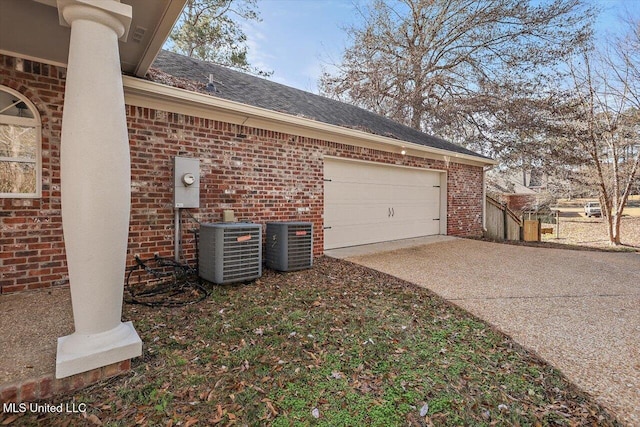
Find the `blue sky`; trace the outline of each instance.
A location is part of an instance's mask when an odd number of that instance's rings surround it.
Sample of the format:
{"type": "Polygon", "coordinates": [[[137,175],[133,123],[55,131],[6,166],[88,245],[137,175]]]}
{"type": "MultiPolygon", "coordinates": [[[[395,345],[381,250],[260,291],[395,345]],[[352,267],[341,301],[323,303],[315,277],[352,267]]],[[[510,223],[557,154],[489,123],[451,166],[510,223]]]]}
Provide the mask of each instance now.
{"type": "Polygon", "coordinates": [[[260,0],[257,5],[263,22],[245,24],[244,29],[248,37],[249,53],[249,63],[261,69],[274,71],[271,80],[311,92],[317,92],[317,82],[322,70],[323,63],[326,67],[332,62],[339,62],[342,52],[346,46],[347,37],[342,28],[355,21],[354,4],[351,0],[260,0]]]}
{"type": "MultiPolygon", "coordinates": [[[[317,93],[317,83],[322,71],[322,66],[329,67],[331,63],[339,63],[342,53],[348,42],[344,27],[355,22],[358,18],[354,5],[358,0],[259,0],[257,5],[263,21],[258,23],[252,22],[242,24],[248,38],[249,52],[248,60],[251,64],[263,70],[270,70],[274,72],[270,80],[311,92],[317,93]]],[[[596,30],[602,33],[620,28],[618,17],[628,12],[640,13],[640,0],[590,0],[604,9],[596,30]]],[[[366,0],[359,0],[361,4],[366,0]]]]}

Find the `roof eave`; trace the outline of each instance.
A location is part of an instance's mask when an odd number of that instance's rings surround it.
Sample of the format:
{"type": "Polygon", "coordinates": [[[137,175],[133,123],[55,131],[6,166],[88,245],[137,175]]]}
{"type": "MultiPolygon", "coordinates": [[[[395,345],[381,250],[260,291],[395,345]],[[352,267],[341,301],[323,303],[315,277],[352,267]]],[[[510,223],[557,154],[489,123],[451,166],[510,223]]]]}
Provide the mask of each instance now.
{"type": "Polygon", "coordinates": [[[369,133],[363,131],[325,123],[307,118],[253,106],[208,95],[136,78],[123,76],[126,103],[130,105],[158,109],[165,111],[228,122],[239,125],[253,127],[319,139],[399,153],[404,150],[405,154],[479,166],[496,165],[496,161],[480,156],[474,156],[369,133]]]}
{"type": "MultiPolygon", "coordinates": [[[[71,30],[69,26],[61,23],[57,0],[0,0],[0,54],[67,68],[71,30]]],[[[112,5],[95,3],[113,12],[125,6],[133,8],[131,20],[125,27],[129,29],[129,36],[118,42],[121,68],[124,73],[144,76],[155,59],[178,19],[187,0],[119,0],[112,5]]]]}
{"type": "Polygon", "coordinates": [[[179,19],[187,0],[171,0],[165,9],[159,22],[156,27],[149,43],[140,58],[134,71],[134,75],[140,77],[144,77],[155,60],[169,36],[173,28],[179,19]]]}

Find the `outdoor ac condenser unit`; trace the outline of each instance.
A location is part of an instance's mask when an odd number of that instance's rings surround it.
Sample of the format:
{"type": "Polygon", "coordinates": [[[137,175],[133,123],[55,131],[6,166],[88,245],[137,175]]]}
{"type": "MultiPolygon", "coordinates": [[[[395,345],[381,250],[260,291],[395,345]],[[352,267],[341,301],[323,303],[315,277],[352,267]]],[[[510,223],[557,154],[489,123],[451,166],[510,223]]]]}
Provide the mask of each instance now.
{"type": "Polygon", "coordinates": [[[258,224],[244,223],[216,223],[214,224],[201,224],[199,238],[199,274],[201,278],[217,284],[221,284],[248,281],[261,277],[262,273],[262,226],[258,224]]]}
{"type": "Polygon", "coordinates": [[[266,225],[266,243],[265,256],[266,266],[272,269],[282,271],[291,271],[304,269],[312,267],[313,259],[313,228],[312,223],[306,222],[268,222],[266,225]]]}

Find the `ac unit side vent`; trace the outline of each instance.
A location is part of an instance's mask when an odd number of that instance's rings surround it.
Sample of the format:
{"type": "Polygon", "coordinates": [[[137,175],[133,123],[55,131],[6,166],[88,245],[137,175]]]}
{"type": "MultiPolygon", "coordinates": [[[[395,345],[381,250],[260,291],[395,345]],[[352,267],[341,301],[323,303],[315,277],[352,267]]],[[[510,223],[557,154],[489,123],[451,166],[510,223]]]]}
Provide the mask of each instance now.
{"type": "Polygon", "coordinates": [[[242,223],[217,223],[213,224],[201,224],[200,230],[199,257],[199,275],[205,280],[218,284],[222,284],[249,281],[261,277],[262,273],[262,226],[258,224],[242,223]]]}
{"type": "Polygon", "coordinates": [[[265,259],[267,267],[279,271],[292,271],[311,268],[313,264],[313,227],[312,223],[306,222],[268,222],[266,225],[266,240],[265,259]]]}

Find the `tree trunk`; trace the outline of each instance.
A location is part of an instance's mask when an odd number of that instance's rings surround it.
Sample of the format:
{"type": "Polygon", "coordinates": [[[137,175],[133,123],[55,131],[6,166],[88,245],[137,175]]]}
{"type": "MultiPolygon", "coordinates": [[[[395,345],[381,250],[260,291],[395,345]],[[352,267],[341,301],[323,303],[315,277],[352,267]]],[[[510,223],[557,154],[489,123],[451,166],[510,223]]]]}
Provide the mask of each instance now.
{"type": "Polygon", "coordinates": [[[602,215],[607,221],[607,231],[610,245],[615,246],[614,231],[614,227],[613,216],[611,215],[606,215],[604,212],[605,207],[601,205],[602,207],[602,215]]]}
{"type": "Polygon", "coordinates": [[[613,234],[611,235],[610,236],[610,244],[613,246],[617,246],[621,245],[620,235],[621,215],[617,213],[613,215],[612,216],[612,230],[613,234]]]}

